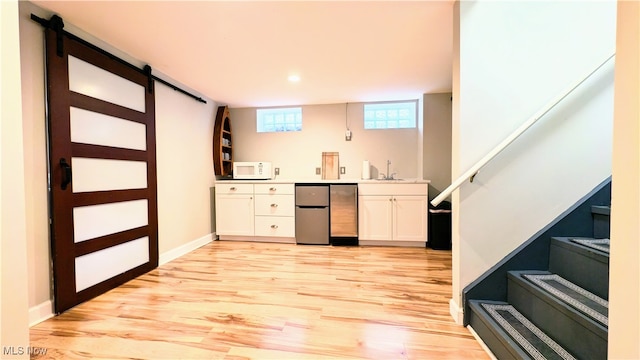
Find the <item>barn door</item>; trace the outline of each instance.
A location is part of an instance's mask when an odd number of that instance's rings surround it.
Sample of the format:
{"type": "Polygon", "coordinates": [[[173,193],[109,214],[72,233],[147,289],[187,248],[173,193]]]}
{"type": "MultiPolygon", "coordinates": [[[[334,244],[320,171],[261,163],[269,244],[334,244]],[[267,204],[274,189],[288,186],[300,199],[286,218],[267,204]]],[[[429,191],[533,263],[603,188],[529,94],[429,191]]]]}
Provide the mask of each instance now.
{"type": "Polygon", "coordinates": [[[109,290],[156,267],[158,263],[155,128],[155,112],[152,82],[146,74],[76,39],[46,28],[48,126],[51,209],[51,233],[54,280],[55,312],[59,313],[109,290]]]}

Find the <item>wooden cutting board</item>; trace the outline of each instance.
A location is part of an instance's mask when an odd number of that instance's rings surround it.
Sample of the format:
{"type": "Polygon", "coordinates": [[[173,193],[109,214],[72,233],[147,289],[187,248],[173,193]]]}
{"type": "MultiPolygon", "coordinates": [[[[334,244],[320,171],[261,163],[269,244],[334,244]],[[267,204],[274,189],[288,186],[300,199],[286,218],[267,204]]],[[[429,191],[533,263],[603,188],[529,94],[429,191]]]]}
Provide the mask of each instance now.
{"type": "Polygon", "coordinates": [[[335,179],[339,179],[339,152],[322,152],[322,179],[327,179],[331,180],[335,179]]]}

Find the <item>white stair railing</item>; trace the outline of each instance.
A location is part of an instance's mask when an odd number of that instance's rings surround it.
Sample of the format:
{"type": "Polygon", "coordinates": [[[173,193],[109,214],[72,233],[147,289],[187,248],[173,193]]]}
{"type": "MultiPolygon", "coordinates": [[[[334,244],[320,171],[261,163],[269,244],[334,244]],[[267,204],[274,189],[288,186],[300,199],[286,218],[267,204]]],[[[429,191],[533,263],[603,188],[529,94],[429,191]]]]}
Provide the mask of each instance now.
{"type": "Polygon", "coordinates": [[[431,201],[432,205],[436,206],[449,196],[467,180],[473,181],[473,178],[479,171],[482,168],[533,125],[565,98],[613,58],[616,57],[614,53],[587,75],[550,101],[550,102],[526,121],[470,168],[457,178],[450,185],[431,201]]]}

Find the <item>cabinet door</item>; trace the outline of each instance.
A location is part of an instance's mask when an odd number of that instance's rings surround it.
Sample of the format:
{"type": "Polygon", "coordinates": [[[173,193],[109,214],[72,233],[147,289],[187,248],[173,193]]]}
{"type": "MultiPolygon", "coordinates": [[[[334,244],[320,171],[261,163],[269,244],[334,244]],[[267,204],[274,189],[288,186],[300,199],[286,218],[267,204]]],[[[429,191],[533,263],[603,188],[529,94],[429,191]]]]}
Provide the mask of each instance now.
{"type": "Polygon", "coordinates": [[[393,226],[393,239],[397,241],[416,241],[427,242],[426,232],[427,226],[427,196],[395,196],[393,199],[394,208],[393,217],[394,228],[393,226]]]}
{"type": "Polygon", "coordinates": [[[254,202],[253,195],[237,194],[239,195],[216,195],[215,204],[216,202],[216,235],[241,236],[254,236],[254,202]]]}
{"type": "Polygon", "coordinates": [[[391,196],[360,196],[358,205],[359,223],[359,239],[364,240],[386,240],[388,241],[392,239],[392,214],[393,204],[391,196]]]}

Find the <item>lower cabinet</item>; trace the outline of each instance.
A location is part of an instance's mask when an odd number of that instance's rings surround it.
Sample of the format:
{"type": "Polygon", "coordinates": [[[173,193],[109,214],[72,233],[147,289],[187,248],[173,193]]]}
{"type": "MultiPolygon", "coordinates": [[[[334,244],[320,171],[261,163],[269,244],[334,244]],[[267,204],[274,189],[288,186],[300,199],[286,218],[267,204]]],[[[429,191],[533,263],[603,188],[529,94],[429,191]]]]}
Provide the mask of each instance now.
{"type": "Polygon", "coordinates": [[[428,215],[427,211],[428,207],[426,196],[393,196],[393,240],[400,241],[412,241],[427,242],[427,219],[428,215]]]}
{"type": "Polygon", "coordinates": [[[384,241],[393,239],[393,204],[391,196],[366,196],[360,195],[358,200],[359,240],[380,240],[384,241]]]}
{"type": "Polygon", "coordinates": [[[222,238],[226,236],[254,236],[254,197],[252,184],[237,184],[232,185],[226,184],[216,184],[215,189],[215,202],[216,234],[222,238]]]}
{"type": "Polygon", "coordinates": [[[294,184],[255,184],[255,237],[282,238],[289,238],[295,242],[295,215],[294,184]]]}
{"type": "Polygon", "coordinates": [[[215,203],[216,233],[221,240],[244,240],[290,242],[295,242],[295,218],[294,188],[292,183],[238,183],[218,182],[215,187],[215,203]]]}
{"type": "Polygon", "coordinates": [[[427,219],[428,201],[426,184],[363,184],[359,185],[359,241],[364,244],[368,241],[402,245],[406,242],[414,242],[419,246],[423,246],[427,240],[427,219]]]}

